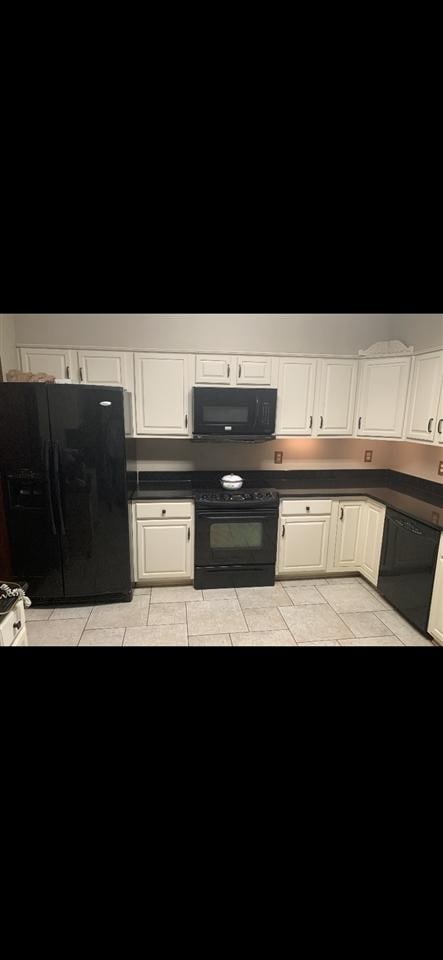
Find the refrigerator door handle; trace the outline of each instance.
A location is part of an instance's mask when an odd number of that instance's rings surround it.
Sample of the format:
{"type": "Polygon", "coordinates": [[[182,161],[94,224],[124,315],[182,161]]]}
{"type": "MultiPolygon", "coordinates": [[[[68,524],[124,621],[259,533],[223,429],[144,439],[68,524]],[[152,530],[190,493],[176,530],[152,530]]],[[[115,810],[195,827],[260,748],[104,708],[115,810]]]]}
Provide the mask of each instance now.
{"type": "Polygon", "coordinates": [[[49,441],[43,439],[44,454],[45,470],[47,487],[48,503],[51,526],[53,535],[57,535],[53,502],[53,493],[50,473],[49,450],[49,441]]]}
{"type": "Polygon", "coordinates": [[[62,504],[60,484],[59,463],[59,445],[55,441],[53,444],[53,460],[55,484],[56,499],[60,524],[61,532],[63,536],[66,534],[62,504]]]}

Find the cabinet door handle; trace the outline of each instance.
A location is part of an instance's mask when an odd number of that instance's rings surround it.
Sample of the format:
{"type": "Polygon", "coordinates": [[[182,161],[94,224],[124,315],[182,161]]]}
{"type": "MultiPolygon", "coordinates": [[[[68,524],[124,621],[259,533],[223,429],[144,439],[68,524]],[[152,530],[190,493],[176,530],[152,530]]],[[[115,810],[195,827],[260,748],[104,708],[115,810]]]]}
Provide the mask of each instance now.
{"type": "Polygon", "coordinates": [[[188,541],[189,541],[191,536],[191,532],[190,527],[188,527],[187,536],[188,541]]]}
{"type": "Polygon", "coordinates": [[[344,510],[342,506],[340,512],[340,518],[339,518],[342,522],[344,514],[344,510]]]}
{"type": "Polygon", "coordinates": [[[238,376],[240,380],[241,377],[241,373],[242,367],[240,363],[239,365],[239,369],[238,376]]]}
{"type": "Polygon", "coordinates": [[[313,417],[311,414],[310,418],[309,427],[311,430],[313,423],[313,417]]]}
{"type": "Polygon", "coordinates": [[[285,525],[283,525],[282,528],[282,538],[284,538],[285,534],[285,525]]]}
{"type": "Polygon", "coordinates": [[[437,430],[439,434],[442,434],[442,432],[443,418],[441,418],[438,423],[437,430]]]}
{"type": "Polygon", "coordinates": [[[83,373],[83,369],[84,368],[80,367],[80,381],[83,382],[84,380],[83,373]]]}
{"type": "Polygon", "coordinates": [[[432,425],[434,418],[430,418],[428,422],[428,428],[427,428],[429,433],[431,433],[432,429],[432,425]]]}
{"type": "Polygon", "coordinates": [[[361,415],[358,420],[358,429],[362,428],[361,427],[361,424],[362,418],[361,415]]]}
{"type": "Polygon", "coordinates": [[[22,625],[20,620],[14,623],[13,624],[13,629],[19,630],[20,629],[22,625]]]}
{"type": "Polygon", "coordinates": [[[321,416],[320,419],[320,429],[324,428],[323,427],[323,416],[321,416]]]}
{"type": "Polygon", "coordinates": [[[185,428],[189,427],[188,426],[188,416],[186,413],[185,418],[185,428]]]}
{"type": "Polygon", "coordinates": [[[230,376],[230,365],[228,362],[227,369],[227,377],[229,380],[230,376]]]}
{"type": "Polygon", "coordinates": [[[67,379],[70,379],[70,368],[68,364],[66,367],[66,375],[67,379]]]}

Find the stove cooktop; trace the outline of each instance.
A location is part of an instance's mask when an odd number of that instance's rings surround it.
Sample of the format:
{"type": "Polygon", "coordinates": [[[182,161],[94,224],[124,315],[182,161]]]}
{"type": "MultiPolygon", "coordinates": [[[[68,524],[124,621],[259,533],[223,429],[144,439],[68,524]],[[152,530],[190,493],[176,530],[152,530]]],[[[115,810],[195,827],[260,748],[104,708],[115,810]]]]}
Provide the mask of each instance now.
{"type": "Polygon", "coordinates": [[[277,506],[279,501],[279,496],[276,490],[272,489],[243,489],[232,491],[221,489],[210,489],[201,491],[194,494],[196,504],[210,504],[211,506],[224,505],[256,505],[260,506],[269,505],[273,505],[277,506]]]}

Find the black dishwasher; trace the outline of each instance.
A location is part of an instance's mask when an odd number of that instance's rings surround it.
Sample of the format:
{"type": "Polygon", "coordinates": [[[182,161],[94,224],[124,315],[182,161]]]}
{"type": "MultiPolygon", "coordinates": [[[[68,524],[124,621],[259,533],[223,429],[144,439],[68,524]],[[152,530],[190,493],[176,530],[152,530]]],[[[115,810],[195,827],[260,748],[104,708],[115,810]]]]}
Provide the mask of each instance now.
{"type": "Polygon", "coordinates": [[[376,588],[391,605],[420,631],[426,633],[427,629],[440,534],[437,530],[427,525],[411,519],[396,511],[388,509],[386,513],[381,554],[379,578],[376,588]]]}

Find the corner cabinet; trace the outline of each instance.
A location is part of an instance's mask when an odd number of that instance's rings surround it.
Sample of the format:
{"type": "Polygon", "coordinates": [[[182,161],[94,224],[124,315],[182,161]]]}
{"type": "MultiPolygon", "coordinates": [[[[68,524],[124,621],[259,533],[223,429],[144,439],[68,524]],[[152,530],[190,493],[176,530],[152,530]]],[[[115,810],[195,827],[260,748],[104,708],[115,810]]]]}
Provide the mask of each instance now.
{"type": "Polygon", "coordinates": [[[404,421],[411,361],[410,356],[379,358],[360,360],[360,385],[357,409],[357,436],[386,437],[400,438],[402,436],[404,421]]]}
{"type": "Polygon", "coordinates": [[[138,583],[173,582],[189,581],[193,579],[194,557],[194,507],[191,501],[142,502],[133,504],[133,533],[135,578],[138,583]]]}
{"type": "Polygon", "coordinates": [[[386,507],[374,501],[367,501],[362,508],[357,552],[358,560],[358,569],[372,584],[377,585],[378,580],[386,507]]]}
{"type": "Polygon", "coordinates": [[[438,406],[443,376],[443,353],[436,352],[418,356],[414,358],[406,434],[406,438],[433,442],[439,422],[438,406]]]}
{"type": "Polygon", "coordinates": [[[443,532],[440,539],[432,597],[428,627],[429,634],[439,643],[443,645],[443,532]]]}
{"type": "Polygon", "coordinates": [[[187,354],[179,354],[135,353],[135,386],[136,436],[189,436],[191,427],[190,394],[190,366],[194,357],[187,354]]]}
{"type": "Polygon", "coordinates": [[[330,569],[335,571],[354,571],[358,569],[359,563],[359,554],[358,556],[360,530],[363,511],[367,505],[365,501],[346,499],[333,503],[332,529],[336,530],[335,542],[333,546],[330,569]]]}
{"type": "Polygon", "coordinates": [[[317,360],[310,358],[282,358],[280,362],[280,368],[277,407],[277,418],[276,435],[281,436],[308,436],[312,434],[314,401],[317,360]]]}

